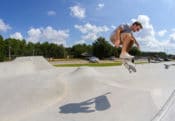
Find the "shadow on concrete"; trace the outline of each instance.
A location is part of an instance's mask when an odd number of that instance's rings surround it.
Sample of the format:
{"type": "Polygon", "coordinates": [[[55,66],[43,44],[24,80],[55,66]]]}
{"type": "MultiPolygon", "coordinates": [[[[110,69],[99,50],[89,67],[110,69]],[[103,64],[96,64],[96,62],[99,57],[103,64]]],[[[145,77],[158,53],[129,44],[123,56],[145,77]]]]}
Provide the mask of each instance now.
{"type": "Polygon", "coordinates": [[[79,103],[71,103],[64,105],[60,107],[59,106],[60,112],[58,113],[65,113],[63,114],[74,113],[91,113],[97,111],[103,111],[109,109],[111,106],[107,97],[108,93],[109,94],[111,93],[110,92],[106,93],[100,96],[93,98],[90,99],[79,103]]]}

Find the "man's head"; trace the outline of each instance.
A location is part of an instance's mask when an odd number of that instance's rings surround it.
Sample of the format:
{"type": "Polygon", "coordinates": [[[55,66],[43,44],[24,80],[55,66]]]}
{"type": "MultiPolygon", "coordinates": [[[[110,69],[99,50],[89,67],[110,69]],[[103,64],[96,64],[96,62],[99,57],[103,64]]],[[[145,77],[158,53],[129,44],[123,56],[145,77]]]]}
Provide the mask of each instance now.
{"type": "Polygon", "coordinates": [[[142,29],[143,27],[141,23],[137,21],[133,23],[131,27],[131,28],[133,32],[136,32],[142,29]]]}

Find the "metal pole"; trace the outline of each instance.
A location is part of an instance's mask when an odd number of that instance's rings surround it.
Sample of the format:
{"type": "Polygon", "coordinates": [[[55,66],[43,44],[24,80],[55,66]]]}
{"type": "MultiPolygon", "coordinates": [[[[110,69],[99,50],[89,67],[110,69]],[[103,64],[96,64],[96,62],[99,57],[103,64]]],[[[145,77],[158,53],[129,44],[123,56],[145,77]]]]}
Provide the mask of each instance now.
{"type": "Polygon", "coordinates": [[[11,46],[9,46],[9,60],[11,60],[11,46]]]}
{"type": "Polygon", "coordinates": [[[33,55],[34,57],[35,52],[34,48],[33,51],[33,55]]]}

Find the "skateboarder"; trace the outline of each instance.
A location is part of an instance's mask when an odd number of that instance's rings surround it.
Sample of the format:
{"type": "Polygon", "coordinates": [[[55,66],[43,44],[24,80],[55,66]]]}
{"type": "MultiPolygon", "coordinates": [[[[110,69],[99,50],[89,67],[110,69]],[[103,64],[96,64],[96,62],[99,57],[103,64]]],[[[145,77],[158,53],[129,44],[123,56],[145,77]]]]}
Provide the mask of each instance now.
{"type": "Polygon", "coordinates": [[[128,58],[130,59],[134,57],[135,56],[133,56],[128,53],[130,48],[132,47],[134,43],[135,43],[138,49],[140,49],[139,44],[135,38],[134,37],[132,33],[133,32],[137,32],[143,28],[141,23],[137,21],[133,23],[131,24],[133,25],[123,24],[121,25],[115,29],[110,38],[111,41],[115,46],[116,47],[118,48],[121,44],[122,46],[122,50],[120,56],[120,58],[128,58]]]}

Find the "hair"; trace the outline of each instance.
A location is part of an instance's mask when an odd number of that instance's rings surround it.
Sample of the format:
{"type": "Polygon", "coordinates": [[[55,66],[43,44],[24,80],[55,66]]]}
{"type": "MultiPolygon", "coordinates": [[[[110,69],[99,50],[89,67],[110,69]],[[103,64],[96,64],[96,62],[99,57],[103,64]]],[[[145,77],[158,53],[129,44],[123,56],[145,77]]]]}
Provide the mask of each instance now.
{"type": "Polygon", "coordinates": [[[135,21],[132,25],[140,26],[142,30],[143,27],[141,23],[137,21],[135,21]]]}

